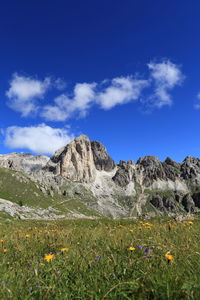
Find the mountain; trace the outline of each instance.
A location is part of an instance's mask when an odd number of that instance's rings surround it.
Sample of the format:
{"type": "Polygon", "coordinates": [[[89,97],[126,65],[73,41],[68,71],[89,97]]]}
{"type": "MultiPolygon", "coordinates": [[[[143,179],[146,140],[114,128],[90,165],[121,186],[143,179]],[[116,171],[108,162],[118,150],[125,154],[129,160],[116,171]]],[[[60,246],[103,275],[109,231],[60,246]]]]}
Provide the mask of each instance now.
{"type": "Polygon", "coordinates": [[[187,156],[182,163],[177,163],[168,157],[163,163],[154,156],[146,156],[135,163],[131,160],[121,161],[117,165],[108,154],[106,148],[100,143],[96,141],[90,141],[87,136],[81,135],[64,147],[56,151],[51,158],[45,156],[22,153],[12,153],[0,156],[0,208],[1,214],[22,218],[47,219],[89,217],[94,218],[103,216],[116,218],[129,217],[136,217],[144,215],[151,216],[167,214],[175,216],[181,214],[198,212],[200,208],[200,159],[187,156]]]}

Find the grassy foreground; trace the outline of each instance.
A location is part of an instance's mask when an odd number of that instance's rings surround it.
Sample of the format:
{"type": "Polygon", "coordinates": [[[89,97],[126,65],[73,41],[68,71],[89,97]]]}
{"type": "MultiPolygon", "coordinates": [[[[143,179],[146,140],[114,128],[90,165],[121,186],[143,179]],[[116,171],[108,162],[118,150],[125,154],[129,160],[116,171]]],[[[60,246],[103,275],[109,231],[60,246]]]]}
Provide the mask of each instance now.
{"type": "Polygon", "coordinates": [[[0,299],[138,299],[200,299],[200,227],[199,216],[194,219],[178,222],[167,219],[156,219],[148,221],[142,221],[124,220],[120,221],[100,220],[74,220],[50,222],[18,221],[0,221],[0,299]]]}

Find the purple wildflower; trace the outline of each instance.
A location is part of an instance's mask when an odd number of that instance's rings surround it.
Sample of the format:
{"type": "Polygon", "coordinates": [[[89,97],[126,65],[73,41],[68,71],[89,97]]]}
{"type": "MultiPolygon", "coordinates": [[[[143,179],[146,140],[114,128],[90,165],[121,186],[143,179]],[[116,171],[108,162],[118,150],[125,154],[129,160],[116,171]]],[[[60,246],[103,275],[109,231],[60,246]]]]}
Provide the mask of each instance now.
{"type": "Polygon", "coordinates": [[[149,250],[148,248],[144,250],[145,253],[149,253],[150,252],[150,248],[149,250]]]}
{"type": "Polygon", "coordinates": [[[6,281],[5,280],[2,284],[4,287],[8,285],[8,282],[6,281]]]}
{"type": "Polygon", "coordinates": [[[36,282],[36,285],[37,287],[42,286],[42,283],[38,282],[36,282]]]}
{"type": "Polygon", "coordinates": [[[137,247],[141,250],[144,248],[142,247],[144,246],[140,245],[137,247]]]}
{"type": "Polygon", "coordinates": [[[97,256],[97,258],[96,256],[97,260],[100,260],[101,256],[97,256]]]}

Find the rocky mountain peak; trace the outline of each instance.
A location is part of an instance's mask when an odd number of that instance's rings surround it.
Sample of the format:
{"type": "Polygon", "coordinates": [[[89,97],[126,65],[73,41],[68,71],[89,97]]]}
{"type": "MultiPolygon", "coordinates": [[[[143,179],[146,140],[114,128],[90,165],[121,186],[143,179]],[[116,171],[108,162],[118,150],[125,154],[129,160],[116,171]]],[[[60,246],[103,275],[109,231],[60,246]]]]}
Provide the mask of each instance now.
{"type": "Polygon", "coordinates": [[[190,179],[195,181],[192,183],[199,184],[200,184],[200,159],[195,157],[187,156],[184,160],[182,164],[181,165],[181,177],[183,177],[185,179],[190,179]]]}
{"type": "Polygon", "coordinates": [[[142,166],[144,167],[148,167],[158,165],[161,163],[157,157],[155,156],[144,156],[146,157],[140,158],[138,159],[137,164],[142,166]]]}
{"type": "Polygon", "coordinates": [[[55,175],[60,175],[64,177],[74,181],[87,182],[91,182],[95,180],[97,170],[101,171],[103,170],[109,172],[115,167],[115,163],[107,153],[106,149],[101,143],[94,141],[90,141],[86,135],[81,135],[74,139],[71,143],[60,149],[52,156],[46,167],[49,171],[53,171],[55,175]]]}
{"type": "Polygon", "coordinates": [[[83,134],[81,134],[81,135],[75,138],[75,140],[78,144],[79,141],[79,143],[83,143],[87,141],[88,143],[90,141],[88,136],[87,136],[83,134]]]}
{"type": "Polygon", "coordinates": [[[76,138],[70,143],[56,152],[51,158],[46,167],[49,171],[53,171],[55,175],[60,175],[68,179],[75,181],[85,182],[89,182],[94,180],[96,175],[96,169],[94,164],[93,155],[89,138],[85,135],[81,135],[76,138]]]}
{"type": "Polygon", "coordinates": [[[180,165],[180,164],[173,160],[169,157],[167,157],[164,162],[166,164],[173,167],[178,167],[179,169],[180,165]]]}

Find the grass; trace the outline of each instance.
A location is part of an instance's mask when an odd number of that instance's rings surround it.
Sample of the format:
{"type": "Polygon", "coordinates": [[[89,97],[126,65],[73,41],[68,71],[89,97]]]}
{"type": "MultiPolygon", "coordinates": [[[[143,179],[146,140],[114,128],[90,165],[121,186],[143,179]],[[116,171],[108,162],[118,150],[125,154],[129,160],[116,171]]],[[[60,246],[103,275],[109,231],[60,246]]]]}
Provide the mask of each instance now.
{"type": "Polygon", "coordinates": [[[32,221],[0,220],[0,239],[4,240],[0,245],[0,287],[0,299],[7,299],[121,299],[200,299],[200,266],[199,262],[200,256],[199,244],[200,232],[200,220],[198,215],[191,224],[187,221],[177,222],[165,218],[157,218],[149,221],[139,220],[110,220],[106,219],[94,220],[69,220],[45,222],[41,221],[32,221]],[[54,257],[49,262],[44,259],[45,255],[51,253],[54,257]],[[173,257],[173,261],[168,261],[164,255],[169,252],[173,257]],[[61,248],[68,248],[66,252],[61,252],[61,248]],[[132,252],[129,247],[135,248],[132,252]],[[173,227],[168,227],[169,222],[173,227]]]}
{"type": "MultiPolygon", "coordinates": [[[[88,205],[88,201],[91,206],[96,204],[95,199],[90,192],[82,187],[79,194],[68,195],[64,196],[59,194],[54,191],[54,195],[50,196],[48,191],[44,194],[40,189],[41,186],[38,182],[37,184],[26,177],[26,175],[20,172],[4,168],[0,168],[0,198],[16,203],[21,206],[25,206],[37,208],[47,209],[48,207],[52,207],[58,210],[57,214],[62,214],[69,215],[73,212],[82,214],[86,216],[100,216],[100,213],[97,212],[88,205]]],[[[73,187],[71,182],[68,186],[63,186],[60,190],[69,190],[73,187]]]]}
{"type": "Polygon", "coordinates": [[[20,172],[15,171],[4,168],[0,168],[0,198],[2,198],[18,204],[21,206],[25,205],[30,206],[37,207],[46,208],[51,205],[52,205],[53,202],[50,196],[46,195],[40,191],[41,190],[36,187],[36,184],[32,181],[26,178],[27,177],[20,172]],[[23,181],[23,177],[25,181],[26,179],[26,182],[23,181]]]}

